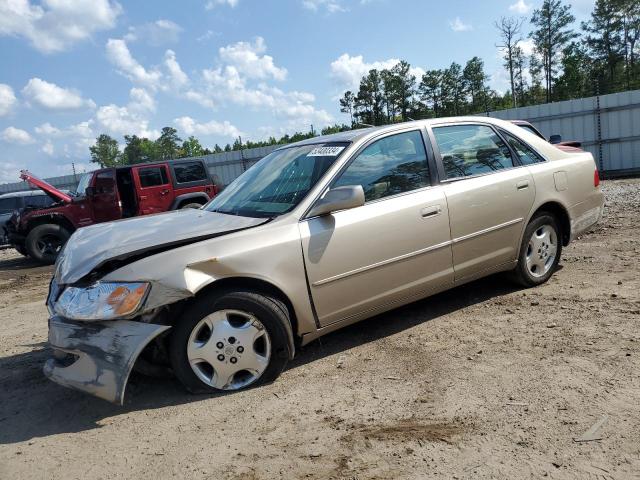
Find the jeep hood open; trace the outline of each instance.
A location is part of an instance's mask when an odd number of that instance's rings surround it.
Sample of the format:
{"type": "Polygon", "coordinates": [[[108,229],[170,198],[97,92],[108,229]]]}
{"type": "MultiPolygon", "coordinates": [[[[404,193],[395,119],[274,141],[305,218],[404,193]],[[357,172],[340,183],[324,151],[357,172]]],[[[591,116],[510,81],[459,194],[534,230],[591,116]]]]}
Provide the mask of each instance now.
{"type": "Polygon", "coordinates": [[[101,276],[134,261],[159,252],[257,226],[268,222],[269,218],[253,218],[230,215],[189,208],[180,210],[92,225],[78,229],[67,242],[56,263],[55,281],[59,284],[73,284],[95,271],[101,276]]]}
{"type": "Polygon", "coordinates": [[[22,170],[20,176],[21,179],[28,182],[33,188],[37,188],[42,190],[48,195],[55,201],[61,201],[65,203],[69,203],[72,201],[72,197],[51,185],[45,181],[38,178],[33,175],[26,170],[22,170]]]}

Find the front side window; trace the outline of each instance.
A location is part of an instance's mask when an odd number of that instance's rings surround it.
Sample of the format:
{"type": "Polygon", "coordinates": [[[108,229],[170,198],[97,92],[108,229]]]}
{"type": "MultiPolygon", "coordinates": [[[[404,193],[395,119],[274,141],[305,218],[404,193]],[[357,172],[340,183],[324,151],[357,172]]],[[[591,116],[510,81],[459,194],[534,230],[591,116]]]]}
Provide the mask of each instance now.
{"type": "Polygon", "coordinates": [[[500,138],[491,127],[483,125],[455,125],[432,128],[441,156],[446,178],[450,179],[489,173],[514,166],[509,148],[500,138]]]}
{"type": "Polygon", "coordinates": [[[505,137],[512,148],[515,151],[523,165],[529,165],[545,161],[540,155],[531,148],[526,145],[521,141],[512,135],[506,132],[502,131],[502,133],[505,137]]]}
{"type": "Polygon", "coordinates": [[[168,179],[167,177],[165,168],[160,166],[156,167],[147,167],[138,169],[138,173],[140,180],[140,184],[142,188],[164,185],[168,183],[168,179]]]}
{"type": "Polygon", "coordinates": [[[201,162],[185,162],[176,164],[173,167],[177,183],[185,183],[199,181],[207,180],[207,174],[201,162]]]}
{"type": "Polygon", "coordinates": [[[258,162],[230,184],[207,205],[206,210],[216,212],[249,217],[264,218],[274,217],[290,211],[295,208],[340,156],[349,144],[345,143],[332,143],[330,144],[318,144],[290,147],[275,151],[258,162]]]}
{"type": "Polygon", "coordinates": [[[365,193],[365,201],[371,201],[429,186],[429,172],[425,148],[420,131],[412,131],[386,137],[376,141],[365,148],[349,165],[333,186],[362,185],[365,193]]]}

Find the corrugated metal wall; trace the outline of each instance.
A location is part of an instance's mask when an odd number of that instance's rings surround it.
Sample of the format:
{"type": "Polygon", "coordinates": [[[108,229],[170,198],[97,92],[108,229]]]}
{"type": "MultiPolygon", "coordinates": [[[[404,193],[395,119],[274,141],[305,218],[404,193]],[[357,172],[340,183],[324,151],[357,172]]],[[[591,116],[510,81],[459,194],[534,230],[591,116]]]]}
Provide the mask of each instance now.
{"type": "Polygon", "coordinates": [[[583,148],[593,153],[600,170],[608,176],[615,176],[640,173],[640,90],[636,90],[601,96],[492,112],[488,116],[509,120],[517,119],[530,121],[547,137],[559,133],[563,140],[576,140],[582,142],[583,148]]]}
{"type": "MultiPolygon", "coordinates": [[[[197,158],[204,159],[208,167],[209,171],[217,185],[223,187],[227,185],[256,162],[276,149],[280,145],[249,149],[242,151],[225,152],[218,154],[205,155],[197,158]]],[[[82,174],[70,175],[47,178],[45,180],[52,185],[61,189],[75,190],[78,182],[82,174]]],[[[18,191],[29,190],[30,188],[27,182],[14,182],[0,185],[0,194],[18,191]]],[[[20,172],[16,172],[17,177],[20,172]]]]}

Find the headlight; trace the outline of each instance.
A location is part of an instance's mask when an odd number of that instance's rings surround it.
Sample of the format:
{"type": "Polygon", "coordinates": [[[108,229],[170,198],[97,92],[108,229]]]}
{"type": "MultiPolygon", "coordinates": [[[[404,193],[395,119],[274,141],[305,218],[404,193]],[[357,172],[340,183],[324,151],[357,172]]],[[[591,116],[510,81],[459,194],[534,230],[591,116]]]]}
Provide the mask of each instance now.
{"type": "Polygon", "coordinates": [[[98,283],[86,288],[67,287],[60,296],[54,307],[54,312],[66,318],[77,320],[106,320],[129,317],[137,312],[146,298],[149,288],[149,284],[144,282],[132,283],[98,283]]]}

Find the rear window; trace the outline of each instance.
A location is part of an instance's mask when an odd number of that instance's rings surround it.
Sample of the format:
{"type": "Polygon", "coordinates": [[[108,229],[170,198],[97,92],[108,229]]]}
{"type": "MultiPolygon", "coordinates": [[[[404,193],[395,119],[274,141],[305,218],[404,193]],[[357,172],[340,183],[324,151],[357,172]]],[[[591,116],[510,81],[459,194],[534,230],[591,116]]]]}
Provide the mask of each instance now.
{"type": "Polygon", "coordinates": [[[162,167],[158,166],[159,167],[150,167],[140,168],[138,171],[141,187],[143,188],[167,184],[168,180],[165,167],[163,165],[162,167]]]}
{"type": "Polygon", "coordinates": [[[174,164],[173,168],[174,170],[176,181],[178,183],[186,183],[207,180],[207,174],[201,162],[183,162],[185,163],[174,164]]]}
{"type": "Polygon", "coordinates": [[[9,197],[7,198],[0,198],[0,214],[5,214],[13,212],[15,209],[19,208],[19,198],[15,197],[9,197]]]}

